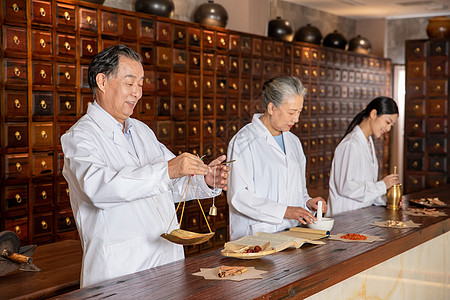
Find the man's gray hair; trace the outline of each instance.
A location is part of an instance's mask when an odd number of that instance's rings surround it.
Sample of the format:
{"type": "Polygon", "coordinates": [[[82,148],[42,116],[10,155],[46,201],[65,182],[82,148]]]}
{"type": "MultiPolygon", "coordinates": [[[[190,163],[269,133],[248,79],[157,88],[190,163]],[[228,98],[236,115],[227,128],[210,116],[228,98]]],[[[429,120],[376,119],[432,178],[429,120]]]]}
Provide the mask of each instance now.
{"type": "Polygon", "coordinates": [[[283,103],[287,97],[297,96],[299,95],[306,96],[306,89],[298,78],[293,76],[289,76],[283,75],[284,76],[275,77],[265,82],[262,89],[262,105],[265,111],[269,103],[272,103],[275,107],[279,107],[283,103]]]}

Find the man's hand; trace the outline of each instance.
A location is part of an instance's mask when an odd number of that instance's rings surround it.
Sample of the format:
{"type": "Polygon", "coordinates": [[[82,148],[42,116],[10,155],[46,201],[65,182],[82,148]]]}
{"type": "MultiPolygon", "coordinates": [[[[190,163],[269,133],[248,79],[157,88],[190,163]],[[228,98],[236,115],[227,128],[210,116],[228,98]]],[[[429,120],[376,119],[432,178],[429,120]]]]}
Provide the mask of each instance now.
{"type": "Polygon", "coordinates": [[[314,197],[316,198],[309,199],[306,204],[309,209],[312,210],[317,211],[318,207],[318,202],[321,201],[323,202],[322,208],[322,212],[325,213],[327,212],[327,204],[325,200],[321,197],[314,197]]]}
{"type": "Polygon", "coordinates": [[[168,161],[168,168],[169,178],[173,179],[183,177],[189,175],[207,175],[209,170],[209,169],[199,157],[189,153],[182,153],[182,154],[168,161]]]}
{"type": "Polygon", "coordinates": [[[205,182],[206,182],[208,186],[213,187],[220,188],[226,191],[227,190],[227,186],[229,173],[230,167],[225,165],[220,165],[220,163],[224,162],[227,156],[223,155],[213,160],[209,165],[208,172],[205,176],[205,182]],[[215,170],[215,184],[214,181],[214,168],[215,170]]]}
{"type": "Polygon", "coordinates": [[[285,213],[284,218],[297,220],[303,224],[309,223],[313,223],[316,219],[309,211],[301,207],[288,206],[285,213]]]}

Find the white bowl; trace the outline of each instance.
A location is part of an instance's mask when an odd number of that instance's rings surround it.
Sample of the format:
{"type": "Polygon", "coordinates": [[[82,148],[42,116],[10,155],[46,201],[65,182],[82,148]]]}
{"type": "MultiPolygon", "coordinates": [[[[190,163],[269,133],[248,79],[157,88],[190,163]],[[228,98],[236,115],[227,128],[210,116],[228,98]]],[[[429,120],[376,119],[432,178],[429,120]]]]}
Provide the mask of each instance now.
{"type": "Polygon", "coordinates": [[[309,224],[308,222],[307,226],[312,229],[323,230],[329,231],[333,228],[334,222],[334,220],[335,219],[323,217],[321,221],[316,221],[315,223],[309,224]]]}

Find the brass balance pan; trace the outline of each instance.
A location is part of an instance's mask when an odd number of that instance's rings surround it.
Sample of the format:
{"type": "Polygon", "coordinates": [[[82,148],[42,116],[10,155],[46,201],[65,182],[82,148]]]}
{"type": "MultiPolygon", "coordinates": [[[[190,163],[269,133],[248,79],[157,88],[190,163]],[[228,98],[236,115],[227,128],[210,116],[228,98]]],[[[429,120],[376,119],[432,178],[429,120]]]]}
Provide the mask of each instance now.
{"type": "Polygon", "coordinates": [[[166,233],[161,234],[161,238],[162,237],[174,243],[184,245],[194,245],[203,243],[210,239],[214,236],[214,232],[206,233],[197,233],[180,229],[174,229],[170,234],[166,233]]]}

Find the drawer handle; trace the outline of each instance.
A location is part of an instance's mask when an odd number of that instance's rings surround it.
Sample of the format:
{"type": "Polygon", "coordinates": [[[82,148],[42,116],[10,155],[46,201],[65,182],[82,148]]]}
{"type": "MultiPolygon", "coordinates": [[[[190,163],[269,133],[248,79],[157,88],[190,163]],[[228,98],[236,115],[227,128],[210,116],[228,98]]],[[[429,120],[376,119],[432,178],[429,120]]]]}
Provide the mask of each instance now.
{"type": "Polygon", "coordinates": [[[17,13],[18,12],[20,8],[19,7],[16,3],[13,3],[12,7],[13,11],[17,13]]]}
{"type": "Polygon", "coordinates": [[[42,169],[46,169],[47,167],[47,165],[45,161],[43,160],[41,163],[41,167],[42,169]]]}
{"type": "Polygon", "coordinates": [[[197,219],[195,218],[192,219],[192,224],[195,226],[197,223],[197,219]]]}
{"type": "Polygon", "coordinates": [[[418,162],[416,161],[414,161],[412,165],[415,169],[416,168],[418,167],[418,162]]]}
{"type": "Polygon", "coordinates": [[[71,103],[68,101],[66,101],[65,104],[66,109],[69,110],[71,109],[71,103]]]}
{"type": "Polygon", "coordinates": [[[238,66],[236,61],[232,61],[234,62],[232,64],[234,68],[238,68],[236,67],[238,66]]]}
{"type": "Polygon", "coordinates": [[[167,135],[168,134],[168,130],[166,128],[162,128],[162,131],[163,135],[167,135]]]}
{"type": "Polygon", "coordinates": [[[93,52],[93,48],[89,43],[86,48],[89,53],[92,53],[93,52]]]}
{"type": "Polygon", "coordinates": [[[308,124],[306,123],[304,123],[303,126],[305,129],[308,128],[308,124]]]}
{"type": "Polygon", "coordinates": [[[415,123],[413,127],[416,129],[418,129],[419,128],[419,124],[417,123],[415,123]]]}
{"type": "Polygon", "coordinates": [[[206,148],[206,152],[208,156],[212,155],[212,151],[209,147],[207,150],[206,148]]]}
{"type": "Polygon", "coordinates": [[[15,67],[14,69],[14,73],[16,77],[19,77],[21,73],[19,69],[20,68],[15,67]]]}
{"type": "Polygon", "coordinates": [[[184,62],[183,58],[180,54],[178,57],[178,61],[181,63],[184,62]]]}
{"type": "Polygon", "coordinates": [[[237,105],[236,104],[232,104],[232,110],[235,111],[237,110],[237,105]]]}
{"type": "Polygon", "coordinates": [[[324,128],[324,123],[320,122],[322,123],[319,123],[320,128],[324,128]]]}
{"type": "Polygon", "coordinates": [[[220,65],[223,67],[225,65],[225,61],[221,59],[220,61],[220,65]]]}
{"type": "Polygon", "coordinates": [[[178,131],[179,135],[182,135],[184,132],[182,128],[183,127],[178,127],[178,131]]]}
{"type": "Polygon", "coordinates": [[[130,32],[133,28],[132,25],[130,24],[132,23],[127,23],[127,28],[130,32]]]}
{"type": "Polygon", "coordinates": [[[41,194],[42,199],[45,200],[47,199],[47,195],[46,191],[42,191],[41,194]]]}
{"type": "Polygon", "coordinates": [[[211,44],[212,42],[212,37],[208,35],[207,38],[208,43],[211,44]]]}
{"type": "Polygon", "coordinates": [[[434,166],[437,168],[441,165],[440,164],[439,162],[435,162],[434,166]]]}
{"type": "Polygon", "coordinates": [[[16,225],[18,226],[15,226],[15,230],[16,234],[20,235],[22,231],[21,230],[20,226],[16,225]]]}
{"type": "Polygon", "coordinates": [[[47,107],[46,101],[45,100],[41,100],[40,104],[41,108],[45,110],[47,107]]]}
{"type": "Polygon", "coordinates": [[[209,134],[212,134],[213,131],[211,126],[207,126],[207,130],[209,134]]]}
{"type": "Polygon", "coordinates": [[[435,126],[435,129],[440,129],[440,125],[438,122],[435,126]]]}
{"type": "Polygon", "coordinates": [[[223,82],[219,82],[221,83],[219,84],[222,89],[226,88],[225,87],[225,84],[223,82]]]}
{"type": "Polygon", "coordinates": [[[210,111],[212,110],[212,108],[211,104],[208,103],[206,106],[207,110],[210,111]]]}
{"type": "Polygon", "coordinates": [[[246,105],[244,105],[244,110],[247,112],[249,112],[249,107],[246,103],[246,105]]]}
{"type": "Polygon", "coordinates": [[[220,212],[219,215],[220,219],[224,219],[225,216],[223,212],[220,212]]]}
{"type": "Polygon", "coordinates": [[[244,85],[244,89],[247,90],[249,89],[249,86],[246,82],[244,85]]]}
{"type": "Polygon", "coordinates": [[[312,123],[311,126],[312,128],[316,128],[316,123],[312,123]]]}
{"type": "Polygon", "coordinates": [[[209,66],[213,65],[212,64],[212,61],[209,57],[207,60],[208,67],[209,66]]]}
{"type": "Polygon", "coordinates": [[[181,40],[184,38],[184,34],[180,31],[178,33],[178,39],[181,40]]]}
{"type": "Polygon", "coordinates": [[[438,92],[441,90],[441,86],[439,85],[438,85],[435,87],[435,91],[438,92]]]}
{"type": "Polygon", "coordinates": [[[113,23],[110,19],[107,21],[107,23],[109,27],[113,27],[114,24],[113,23]]]}
{"type": "Polygon", "coordinates": [[[198,42],[197,41],[199,40],[198,35],[194,33],[192,36],[194,41],[198,42]]]}
{"type": "Polygon", "coordinates": [[[21,104],[19,100],[20,99],[16,99],[15,98],[14,103],[15,108],[20,109],[21,105],[21,104]]]}
{"type": "Polygon", "coordinates": [[[40,13],[42,17],[45,17],[46,15],[45,9],[41,7],[39,10],[40,13]]]}
{"type": "Polygon", "coordinates": [[[260,84],[258,83],[255,84],[256,89],[259,89],[260,88],[260,84]]]}
{"type": "Polygon", "coordinates": [[[151,57],[150,53],[149,52],[145,52],[145,56],[148,61],[151,57]]]}
{"type": "Polygon", "coordinates": [[[438,66],[434,69],[438,72],[440,72],[442,70],[441,66],[438,66]]]}
{"type": "Polygon", "coordinates": [[[198,131],[196,127],[195,126],[192,128],[192,132],[195,134],[197,134],[198,131]]]}
{"type": "Polygon", "coordinates": [[[413,180],[413,184],[415,185],[418,184],[418,181],[415,177],[413,180]]]}
{"type": "Polygon", "coordinates": [[[46,221],[42,221],[41,224],[42,229],[45,230],[48,228],[48,223],[47,225],[46,221]]]}
{"type": "Polygon", "coordinates": [[[152,83],[151,82],[151,80],[150,79],[146,77],[145,79],[145,83],[148,84],[152,83]]]}
{"type": "Polygon", "coordinates": [[[261,63],[257,62],[256,61],[255,66],[258,70],[260,68],[260,64],[261,63]]]}
{"type": "Polygon", "coordinates": [[[441,108],[440,104],[437,104],[435,107],[436,110],[439,110],[441,108]]]}
{"type": "Polygon", "coordinates": [[[249,70],[250,67],[248,63],[246,63],[248,62],[244,63],[244,69],[249,70]]]}
{"type": "Polygon", "coordinates": [[[220,132],[224,132],[225,130],[224,126],[222,124],[220,127],[219,125],[219,130],[220,132]]]}
{"type": "Polygon", "coordinates": [[[317,71],[315,70],[313,70],[313,76],[316,77],[317,77],[317,71]]]}
{"type": "Polygon", "coordinates": [[[224,47],[226,44],[225,39],[223,38],[222,39],[221,37],[220,42],[224,47]]]}
{"type": "Polygon", "coordinates": [[[413,148],[417,149],[419,147],[419,143],[417,142],[416,141],[413,145],[413,148]]]}
{"type": "Polygon", "coordinates": [[[166,36],[168,35],[168,31],[166,29],[162,29],[162,33],[165,37],[166,36]]]}
{"type": "Polygon", "coordinates": [[[212,86],[210,81],[207,81],[206,83],[208,88],[212,88],[210,87],[212,86]]]}
{"type": "Polygon", "coordinates": [[[20,43],[20,40],[18,36],[14,36],[13,39],[14,43],[17,45],[21,44],[20,43]]]}
{"type": "Polygon", "coordinates": [[[237,46],[237,42],[238,41],[234,40],[233,39],[232,44],[235,48],[237,46]]]}
{"type": "Polygon", "coordinates": [[[179,102],[177,106],[179,110],[179,111],[183,111],[183,105],[180,103],[179,102]]]}
{"type": "Polygon", "coordinates": [[[68,226],[72,225],[71,224],[71,219],[68,217],[66,217],[65,220],[65,224],[68,226]]]}
{"type": "Polygon", "coordinates": [[[198,61],[197,57],[193,57],[193,63],[196,65],[198,65],[198,61]]]}
{"type": "Polygon", "coordinates": [[[314,141],[311,141],[311,143],[314,147],[316,145],[316,141],[312,140],[314,141]]]}
{"type": "Polygon", "coordinates": [[[167,61],[168,60],[168,56],[166,54],[162,54],[162,57],[163,61],[167,61]]]}
{"type": "Polygon", "coordinates": [[[164,103],[163,106],[164,110],[169,110],[169,105],[166,103],[164,103]]]}
{"type": "Polygon", "coordinates": [[[234,124],[232,127],[232,131],[234,132],[238,129],[237,128],[234,124]]]}
{"type": "Polygon", "coordinates": [[[198,107],[197,108],[197,104],[193,104],[192,107],[194,111],[197,111],[198,107]]]}
{"type": "Polygon", "coordinates": [[[22,137],[21,136],[20,132],[18,131],[15,132],[15,137],[17,141],[20,141],[22,137]]]}
{"type": "Polygon", "coordinates": [[[45,70],[42,69],[40,72],[40,76],[44,79],[45,79],[47,75],[46,74],[45,70]]]}
{"type": "Polygon", "coordinates": [[[182,80],[178,80],[178,84],[181,88],[183,85],[183,84],[182,80]]]}
{"type": "Polygon", "coordinates": [[[69,12],[65,11],[67,12],[64,12],[64,17],[68,22],[71,18],[69,12]]]}
{"type": "Polygon", "coordinates": [[[19,172],[23,171],[21,170],[23,169],[21,164],[20,163],[16,163],[16,170],[19,172]]]}
{"type": "Polygon", "coordinates": [[[150,31],[150,27],[149,26],[145,26],[145,28],[144,28],[147,33],[151,32],[150,31]]]}
{"type": "Polygon", "coordinates": [[[66,188],[65,191],[66,191],[66,195],[69,196],[69,188],[66,188]]]}
{"type": "Polygon", "coordinates": [[[193,82],[193,85],[196,89],[198,87],[198,83],[195,79],[193,82]]]}
{"type": "Polygon", "coordinates": [[[219,110],[225,111],[225,106],[222,104],[220,104],[219,108],[221,109],[219,110]]]}
{"type": "Polygon", "coordinates": [[[439,144],[441,143],[436,143],[434,147],[435,149],[439,149],[441,145],[439,144]]]}
{"type": "Polygon", "coordinates": [[[168,82],[164,77],[162,80],[163,85],[165,86],[169,83],[168,82]]]}
{"type": "Polygon", "coordinates": [[[15,197],[17,203],[20,204],[22,201],[22,199],[20,195],[18,194],[16,194],[15,197]]]}
{"type": "Polygon", "coordinates": [[[148,103],[146,103],[145,106],[146,110],[150,110],[151,109],[151,105],[148,103]]]}
{"type": "Polygon", "coordinates": [[[69,80],[70,80],[71,77],[69,72],[67,70],[64,74],[66,79],[69,80]]]}
{"type": "Polygon", "coordinates": [[[195,149],[191,152],[195,155],[197,154],[197,150],[195,149]]]}
{"type": "Polygon", "coordinates": [[[71,47],[69,43],[69,42],[66,41],[64,44],[64,45],[67,51],[68,49],[68,52],[71,48],[71,47]]]}
{"type": "Polygon", "coordinates": [[[416,104],[413,109],[417,111],[418,109],[419,111],[420,106],[416,104]]]}
{"type": "Polygon", "coordinates": [[[46,47],[46,43],[44,39],[40,39],[40,44],[42,48],[45,48],[46,47]]]}
{"type": "MultiPolygon", "coordinates": [[[[322,162],[324,161],[324,157],[323,156],[319,156],[319,161],[322,162]]],[[[322,144],[323,144],[323,143],[322,142],[322,144]]]]}
{"type": "Polygon", "coordinates": [[[314,175],[312,175],[311,178],[312,181],[315,181],[316,180],[316,176],[314,175]]]}
{"type": "Polygon", "coordinates": [[[436,52],[440,53],[442,50],[443,49],[439,46],[438,45],[435,49],[436,52]]]}
{"type": "Polygon", "coordinates": [[[89,16],[87,16],[86,20],[88,24],[92,24],[93,22],[92,18],[89,16]]]}

